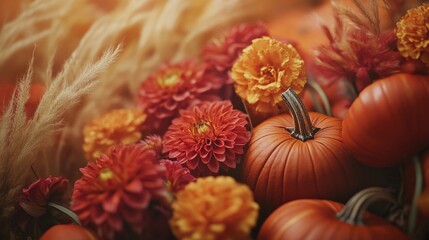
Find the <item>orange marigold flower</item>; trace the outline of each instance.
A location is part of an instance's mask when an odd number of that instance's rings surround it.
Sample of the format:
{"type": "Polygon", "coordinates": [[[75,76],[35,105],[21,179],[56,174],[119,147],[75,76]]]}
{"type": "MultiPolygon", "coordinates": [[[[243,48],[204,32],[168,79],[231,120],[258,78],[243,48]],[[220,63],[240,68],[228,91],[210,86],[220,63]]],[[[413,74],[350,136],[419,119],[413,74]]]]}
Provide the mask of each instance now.
{"type": "Polygon", "coordinates": [[[429,4],[425,3],[415,8],[409,9],[405,15],[397,22],[396,27],[396,33],[398,40],[398,49],[401,55],[405,57],[409,57],[413,59],[419,59],[429,67],[429,4]]]}
{"type": "MultiPolygon", "coordinates": [[[[81,169],[83,176],[75,182],[72,198],[72,208],[79,217],[83,225],[94,230],[104,239],[125,239],[130,236],[130,230],[141,237],[156,230],[156,226],[152,226],[153,220],[158,222],[163,213],[157,210],[169,209],[167,204],[168,194],[165,184],[165,167],[159,164],[154,151],[147,149],[143,144],[133,144],[131,145],[119,145],[115,147],[108,154],[104,154],[94,162],[89,162],[87,166],[81,169]]],[[[165,224],[169,216],[164,216],[165,224]]]]}
{"type": "Polygon", "coordinates": [[[100,155],[108,152],[112,147],[121,143],[124,144],[130,144],[138,142],[142,136],[143,124],[146,119],[146,114],[145,114],[138,110],[117,109],[107,113],[100,117],[94,120],[84,128],[84,139],[83,150],[88,161],[97,159],[100,155]]]}
{"type": "Polygon", "coordinates": [[[231,75],[234,81],[236,93],[244,100],[252,106],[257,112],[270,113],[279,112],[277,104],[282,104],[281,93],[289,87],[293,88],[297,93],[301,92],[306,82],[306,71],[304,66],[304,62],[295,48],[290,44],[283,43],[268,37],[264,37],[253,40],[252,44],[244,49],[243,53],[233,66],[231,75]]]}
{"type": "Polygon", "coordinates": [[[240,111],[234,109],[230,101],[217,101],[213,102],[205,102],[198,105],[192,106],[185,110],[180,111],[180,117],[174,119],[164,137],[163,151],[168,154],[169,158],[177,160],[181,164],[185,164],[192,172],[194,176],[210,175],[217,174],[220,168],[226,169],[235,168],[240,159],[241,155],[244,154],[244,148],[250,138],[250,132],[245,128],[248,124],[245,114],[240,111]]]}
{"type": "Polygon", "coordinates": [[[254,201],[252,192],[246,185],[238,183],[232,178],[227,176],[212,177],[198,178],[197,181],[189,184],[181,191],[177,195],[177,200],[172,204],[173,211],[173,215],[169,222],[175,236],[179,239],[200,240],[248,239],[249,239],[249,232],[256,223],[259,208],[258,204],[254,201]]]}
{"type": "Polygon", "coordinates": [[[203,78],[204,69],[196,64],[194,61],[185,61],[175,64],[164,64],[146,79],[141,84],[138,94],[138,99],[140,104],[148,115],[146,123],[152,133],[163,135],[173,119],[179,115],[179,110],[186,108],[192,104],[196,104],[204,100],[210,101],[220,99],[213,87],[212,82],[203,78]]]}

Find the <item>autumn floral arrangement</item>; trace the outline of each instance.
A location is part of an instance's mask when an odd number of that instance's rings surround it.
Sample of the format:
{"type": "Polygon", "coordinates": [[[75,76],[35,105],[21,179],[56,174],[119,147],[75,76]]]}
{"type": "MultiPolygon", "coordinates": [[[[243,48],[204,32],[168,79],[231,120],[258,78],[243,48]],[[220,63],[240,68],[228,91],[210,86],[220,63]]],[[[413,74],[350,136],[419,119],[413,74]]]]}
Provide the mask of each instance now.
{"type": "MultiPolygon", "coordinates": [[[[311,53],[286,31],[280,37],[273,34],[269,24],[260,21],[259,9],[249,8],[248,16],[231,15],[227,29],[220,25],[209,33],[197,24],[207,23],[215,16],[202,10],[210,8],[217,14],[227,11],[211,1],[204,3],[151,2],[102,4],[95,1],[100,20],[96,21],[89,16],[78,20],[67,15],[46,30],[27,38],[21,37],[26,26],[16,24],[51,8],[57,3],[25,5],[29,9],[16,17],[15,24],[2,26],[0,46],[8,46],[14,36],[24,38],[16,48],[17,53],[26,44],[45,39],[41,55],[33,49],[27,73],[23,77],[0,118],[0,175],[2,237],[14,239],[331,239],[348,239],[355,235],[359,239],[426,239],[429,220],[429,130],[425,124],[429,117],[429,4],[409,1],[367,1],[351,0],[344,3],[321,1],[333,11],[332,20],[319,26],[325,42],[314,41],[311,53]],[[44,92],[35,109],[29,110],[27,104],[33,85],[32,78],[43,79],[44,92]],[[49,46],[59,46],[65,37],[76,40],[76,49],[71,53],[62,48],[51,54],[49,46]],[[167,15],[173,9],[178,9],[176,19],[182,23],[175,32],[168,32],[167,15]],[[183,42],[162,40],[162,30],[183,42]],[[62,67],[57,56],[71,54],[62,67]],[[29,169],[37,180],[20,173],[29,169]],[[60,26],[67,26],[68,31],[54,33],[60,26]],[[383,201],[388,203],[367,208],[373,203],[383,201]],[[22,32],[12,30],[11,26],[22,26],[22,32]],[[186,29],[192,22],[197,32],[186,29]],[[201,48],[190,47],[199,40],[201,48]],[[36,63],[37,59],[46,59],[45,64],[36,63]],[[179,53],[165,58],[174,49],[179,53]],[[119,36],[128,36],[132,40],[124,40],[119,36]],[[78,26],[85,30],[74,31],[78,26]]],[[[251,1],[232,2],[229,11],[251,6],[251,1]]],[[[77,1],[63,5],[64,13],[79,8],[77,1]]],[[[0,55],[0,66],[13,55],[0,55]]],[[[311,11],[318,11],[312,4],[311,11]]]]}

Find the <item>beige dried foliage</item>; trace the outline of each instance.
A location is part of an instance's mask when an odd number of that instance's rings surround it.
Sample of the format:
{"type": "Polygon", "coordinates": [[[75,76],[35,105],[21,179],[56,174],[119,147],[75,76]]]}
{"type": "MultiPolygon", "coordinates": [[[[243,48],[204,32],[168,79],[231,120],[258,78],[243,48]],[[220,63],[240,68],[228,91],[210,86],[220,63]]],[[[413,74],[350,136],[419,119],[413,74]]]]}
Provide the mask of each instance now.
{"type": "Polygon", "coordinates": [[[237,23],[255,21],[272,17],[282,9],[300,4],[306,4],[314,1],[285,0],[230,0],[226,1],[212,0],[109,0],[107,5],[102,0],[76,0],[72,1],[44,0],[21,0],[23,9],[19,15],[2,25],[0,32],[0,82],[15,81],[18,75],[26,71],[25,67],[33,53],[34,57],[25,76],[19,83],[16,95],[2,115],[0,121],[0,146],[0,223],[3,226],[21,189],[35,179],[31,167],[39,176],[62,175],[73,181],[80,175],[79,168],[85,165],[82,147],[82,129],[89,121],[113,108],[134,106],[136,93],[140,82],[161,63],[167,61],[177,62],[183,59],[197,56],[201,46],[221,31],[237,23]],[[46,89],[33,118],[28,119],[24,110],[24,105],[29,96],[29,88],[32,81],[45,83],[46,89]],[[109,47],[121,45],[121,51],[117,48],[106,51],[109,47]]]}
{"type": "Polygon", "coordinates": [[[95,85],[100,74],[106,70],[113,62],[120,50],[119,47],[105,51],[101,58],[82,67],[79,74],[72,80],[68,78],[67,74],[59,74],[53,81],[43,96],[37,109],[32,119],[27,119],[25,112],[24,106],[29,96],[29,88],[31,83],[33,72],[33,64],[31,62],[27,73],[18,84],[18,90],[0,119],[0,141],[4,144],[0,144],[0,192],[2,196],[0,199],[0,223],[4,226],[13,207],[13,204],[23,187],[31,180],[35,178],[31,170],[33,164],[43,165],[45,170],[49,173],[53,173],[52,169],[56,167],[50,159],[38,159],[39,153],[46,151],[55,152],[49,147],[52,147],[53,140],[63,128],[65,123],[65,116],[66,112],[79,102],[95,85]]]}

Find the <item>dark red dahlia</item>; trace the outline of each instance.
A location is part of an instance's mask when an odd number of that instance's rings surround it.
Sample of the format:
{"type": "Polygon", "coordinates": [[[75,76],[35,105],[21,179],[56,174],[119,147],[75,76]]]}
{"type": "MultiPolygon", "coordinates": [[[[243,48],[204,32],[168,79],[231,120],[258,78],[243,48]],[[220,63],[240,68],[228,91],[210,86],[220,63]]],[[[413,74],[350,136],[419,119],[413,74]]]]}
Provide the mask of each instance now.
{"type": "Polygon", "coordinates": [[[68,206],[68,198],[66,193],[68,189],[68,180],[62,177],[48,177],[46,178],[42,178],[33,183],[27,188],[23,190],[23,194],[18,199],[15,205],[15,209],[11,218],[12,228],[18,235],[35,239],[39,238],[46,230],[57,223],[62,220],[58,219],[48,207],[48,203],[54,203],[63,206],[68,206]]]}
{"type": "Polygon", "coordinates": [[[223,87],[223,99],[230,99],[234,92],[232,83],[233,81],[229,74],[232,67],[237,58],[241,55],[243,49],[252,43],[252,40],[264,36],[269,36],[267,28],[263,23],[245,23],[233,27],[220,38],[213,41],[204,46],[201,52],[201,57],[206,65],[204,76],[204,78],[212,82],[215,88],[218,89],[223,87]]]}
{"type": "Polygon", "coordinates": [[[188,183],[195,181],[195,177],[191,175],[189,169],[183,166],[179,163],[177,161],[165,160],[161,160],[160,162],[166,169],[166,184],[169,191],[175,194],[176,193],[183,189],[188,183]]]}
{"type": "Polygon", "coordinates": [[[212,82],[203,78],[204,69],[198,66],[192,61],[184,61],[177,64],[164,64],[155,72],[142,82],[138,94],[138,99],[140,104],[148,116],[145,124],[151,132],[162,135],[168,127],[172,119],[177,117],[180,109],[184,109],[193,104],[196,104],[204,100],[210,101],[220,99],[215,93],[212,82]]]}
{"type": "Polygon", "coordinates": [[[244,148],[250,138],[250,133],[246,128],[248,124],[245,114],[240,111],[234,109],[230,101],[216,101],[214,102],[206,102],[192,106],[185,110],[180,111],[180,117],[174,119],[164,137],[163,151],[168,154],[169,158],[176,160],[189,168],[194,176],[214,175],[219,173],[220,168],[227,170],[236,167],[240,160],[241,155],[244,154],[244,148]]]}
{"type": "Polygon", "coordinates": [[[162,149],[162,140],[161,136],[154,134],[153,135],[149,135],[144,138],[141,142],[147,149],[155,151],[156,155],[156,158],[159,160],[166,158],[165,154],[163,154],[162,149]]]}
{"type": "Polygon", "coordinates": [[[83,225],[96,231],[102,239],[125,238],[135,235],[143,238],[146,233],[154,232],[157,227],[152,225],[154,221],[158,222],[163,218],[165,222],[164,226],[169,226],[166,222],[168,218],[162,210],[167,203],[168,193],[164,183],[165,167],[159,164],[154,151],[148,149],[142,144],[135,144],[131,145],[117,145],[108,155],[103,155],[95,162],[91,162],[85,167],[81,169],[83,176],[75,182],[72,198],[72,208],[79,217],[83,225]]]}

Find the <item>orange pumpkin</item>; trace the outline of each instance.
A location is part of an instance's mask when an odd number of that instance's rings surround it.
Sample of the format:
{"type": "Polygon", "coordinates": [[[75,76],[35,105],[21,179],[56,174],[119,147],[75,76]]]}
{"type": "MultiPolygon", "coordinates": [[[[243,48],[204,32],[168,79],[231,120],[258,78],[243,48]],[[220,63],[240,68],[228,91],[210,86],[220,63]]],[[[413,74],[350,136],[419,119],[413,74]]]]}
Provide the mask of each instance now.
{"type": "Polygon", "coordinates": [[[397,239],[395,240],[409,239],[403,232],[384,219],[368,212],[365,212],[366,208],[372,201],[383,200],[391,202],[395,202],[394,197],[381,189],[375,188],[370,188],[358,193],[345,205],[333,201],[302,199],[293,201],[285,204],[279,208],[264,222],[258,236],[257,240],[281,240],[285,239],[318,240],[322,239],[337,240],[383,239],[397,239]]]}
{"type": "Polygon", "coordinates": [[[318,113],[307,113],[297,95],[290,89],[283,93],[291,113],[275,116],[261,123],[253,131],[246,155],[242,165],[244,182],[248,184],[254,192],[256,201],[260,204],[263,217],[282,204],[289,201],[302,198],[318,198],[339,201],[345,201],[357,191],[370,186],[385,186],[390,180],[387,176],[393,172],[389,169],[380,170],[367,167],[355,161],[345,148],[342,142],[341,131],[341,120],[318,113]]]}
{"type": "Polygon", "coordinates": [[[59,224],[61,225],[56,225],[52,227],[44,233],[40,239],[41,240],[60,240],[58,239],[65,240],[94,240],[98,239],[92,232],[85,228],[78,225],[70,224],[59,224]]]}
{"type": "Polygon", "coordinates": [[[395,166],[409,160],[412,156],[429,147],[429,129],[428,125],[429,117],[429,76],[412,75],[403,73],[393,75],[375,82],[364,89],[350,107],[343,122],[343,137],[344,143],[357,160],[365,164],[378,167],[395,166]]]}

